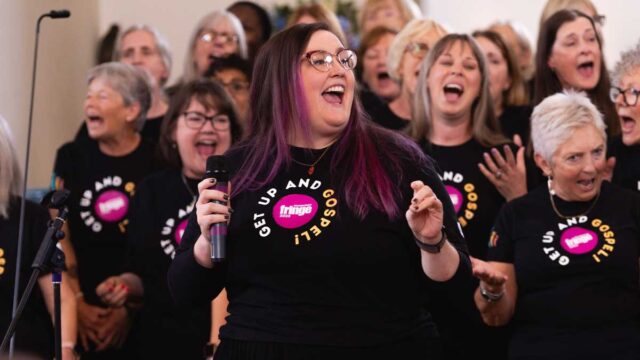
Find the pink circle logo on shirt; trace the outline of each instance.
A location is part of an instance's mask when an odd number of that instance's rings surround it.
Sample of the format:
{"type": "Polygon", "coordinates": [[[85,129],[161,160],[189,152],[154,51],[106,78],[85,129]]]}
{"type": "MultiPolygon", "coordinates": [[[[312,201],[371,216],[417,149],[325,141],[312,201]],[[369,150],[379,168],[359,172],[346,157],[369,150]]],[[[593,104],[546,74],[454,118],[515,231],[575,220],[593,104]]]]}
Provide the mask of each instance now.
{"type": "Polygon", "coordinates": [[[281,227],[288,229],[293,229],[304,225],[313,219],[318,209],[317,201],[310,196],[298,194],[292,194],[284,197],[276,203],[273,209],[273,217],[276,223],[281,227]]]}
{"type": "Polygon", "coordinates": [[[128,210],[129,200],[127,196],[118,190],[108,190],[98,196],[94,208],[96,215],[102,220],[106,222],[116,222],[124,218],[128,210]]]}
{"type": "Polygon", "coordinates": [[[597,234],[593,231],[576,226],[565,230],[562,234],[560,239],[560,243],[564,250],[572,254],[583,254],[592,251],[597,246],[598,240],[597,234]]]}
{"type": "Polygon", "coordinates": [[[455,212],[458,213],[463,204],[464,200],[462,193],[457,189],[453,186],[449,185],[445,185],[445,188],[449,195],[452,203],[454,207],[455,212]]]}
{"type": "Polygon", "coordinates": [[[177,226],[174,234],[175,238],[176,244],[180,245],[183,235],[188,223],[188,219],[184,219],[184,220],[180,222],[178,226],[177,226]]]}

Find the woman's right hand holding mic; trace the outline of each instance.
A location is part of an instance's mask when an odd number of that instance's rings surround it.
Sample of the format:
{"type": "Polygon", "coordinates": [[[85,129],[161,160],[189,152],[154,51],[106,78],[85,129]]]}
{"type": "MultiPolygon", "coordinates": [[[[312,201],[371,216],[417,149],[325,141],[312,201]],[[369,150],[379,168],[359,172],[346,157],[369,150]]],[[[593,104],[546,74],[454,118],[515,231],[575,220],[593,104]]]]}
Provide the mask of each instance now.
{"type": "Polygon", "coordinates": [[[215,177],[202,180],[198,185],[199,196],[196,202],[196,209],[197,221],[200,228],[201,234],[194,246],[194,255],[197,262],[202,266],[208,268],[213,268],[213,263],[211,260],[211,239],[210,230],[212,225],[219,223],[228,222],[232,211],[229,205],[229,194],[215,189],[216,181],[215,177]]]}

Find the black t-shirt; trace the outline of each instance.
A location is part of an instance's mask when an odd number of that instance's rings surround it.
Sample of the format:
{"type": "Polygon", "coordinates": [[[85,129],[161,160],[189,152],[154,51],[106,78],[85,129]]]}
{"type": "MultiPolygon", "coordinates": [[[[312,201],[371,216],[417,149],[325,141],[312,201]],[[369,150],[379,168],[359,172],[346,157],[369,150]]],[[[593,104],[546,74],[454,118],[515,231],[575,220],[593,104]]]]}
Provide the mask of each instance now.
{"type": "Polygon", "coordinates": [[[508,106],[504,108],[502,113],[498,119],[503,134],[510,140],[512,140],[514,135],[518,134],[521,138],[524,145],[528,143],[530,136],[530,117],[533,110],[532,106],[508,106]]]}
{"type": "MultiPolygon", "coordinates": [[[[163,115],[151,118],[147,118],[143,128],[140,132],[141,136],[146,139],[155,144],[159,142],[161,128],[164,117],[164,113],[163,115]]],[[[89,136],[86,124],[87,123],[83,122],[78,130],[74,139],[75,140],[89,139],[89,136]]]]}
{"type": "Polygon", "coordinates": [[[363,109],[370,109],[374,107],[380,106],[385,104],[386,102],[379,97],[369,89],[363,86],[363,87],[359,89],[358,96],[362,105],[363,109]]]}
{"type": "MultiPolygon", "coordinates": [[[[449,296],[454,303],[471,296],[469,270],[466,256],[461,255],[461,265],[452,279],[442,283],[433,282],[424,275],[420,261],[420,254],[404,216],[392,221],[374,209],[361,221],[346,206],[344,194],[336,190],[329,172],[333,148],[317,164],[313,176],[308,174],[308,167],[293,162],[289,169],[281,169],[272,182],[256,191],[246,191],[231,198],[234,210],[228,229],[226,261],[210,270],[197,265],[193,256],[193,244],[200,234],[194,215],[186,230],[181,248],[187,250],[176,256],[168,275],[172,295],[179,301],[185,303],[208,301],[215,296],[222,286],[226,286],[229,302],[227,324],[221,330],[222,339],[330,346],[379,346],[409,339],[424,339],[436,336],[434,325],[423,307],[425,292],[432,296],[449,296]]],[[[402,198],[397,200],[402,214],[410,203],[412,192],[409,185],[412,180],[420,179],[433,188],[439,198],[446,199],[447,193],[435,173],[427,168],[418,169],[416,164],[406,164],[402,180],[396,181],[401,187],[402,198]]],[[[451,204],[444,200],[446,225],[451,243],[460,248],[465,248],[451,204]]],[[[293,158],[304,163],[312,163],[322,152],[291,148],[293,158]]],[[[229,164],[241,164],[244,156],[237,150],[227,156],[229,164]]]]}
{"type": "MultiPolygon", "coordinates": [[[[600,195],[593,207],[586,215],[563,219],[554,212],[546,186],[542,186],[523,197],[510,202],[503,207],[497,219],[488,254],[489,260],[514,264],[518,288],[516,312],[513,320],[514,328],[510,352],[513,357],[528,355],[527,359],[569,358],[574,359],[637,359],[640,352],[640,300],[639,277],[640,235],[640,196],[603,181],[600,195]]],[[[586,212],[594,202],[566,202],[554,196],[554,201],[561,215],[570,216],[586,212]]]]}
{"type": "Polygon", "coordinates": [[[87,302],[93,304],[101,304],[95,293],[95,287],[109,276],[120,274],[124,263],[126,242],[125,237],[130,201],[136,189],[136,184],[147,175],[154,171],[153,152],[153,144],[143,139],[135,150],[125,156],[117,157],[108,156],[101,152],[96,141],[89,139],[64,144],[57,153],[52,180],[52,188],[58,189],[63,188],[70,190],[69,207],[69,225],[70,237],[76,253],[80,284],[87,302]]]}
{"type": "Polygon", "coordinates": [[[132,334],[139,358],[162,358],[201,359],[204,346],[208,342],[211,323],[210,305],[186,308],[176,306],[172,300],[167,287],[166,274],[180,242],[189,217],[194,208],[197,191],[197,180],[183,178],[179,170],[165,170],[149,176],[139,183],[132,201],[127,231],[128,247],[126,271],[130,271],[141,277],[144,288],[144,304],[139,314],[138,322],[132,334]]]}
{"type": "MultiPolygon", "coordinates": [[[[46,307],[40,287],[36,283],[30,298],[26,305],[18,324],[15,335],[15,346],[17,351],[37,354],[43,358],[51,359],[54,354],[54,338],[53,323],[46,307]]],[[[12,306],[15,280],[20,211],[20,198],[13,198],[10,203],[8,219],[0,218],[0,334],[3,338],[11,321],[12,306]]],[[[25,205],[25,216],[21,265],[20,270],[20,287],[18,301],[22,295],[32,272],[31,265],[38,251],[46,231],[49,214],[47,210],[34,203],[27,201],[25,205]]],[[[48,276],[44,273],[39,276],[48,276]]]]}
{"type": "Polygon", "coordinates": [[[640,145],[626,146],[622,141],[621,137],[619,136],[611,140],[608,148],[609,156],[616,156],[616,162],[613,174],[612,182],[628,189],[635,191],[640,191],[640,145]]]}
{"type": "Polygon", "coordinates": [[[424,142],[420,144],[424,151],[437,162],[437,171],[450,197],[466,238],[469,249],[470,255],[482,259],[486,259],[487,244],[491,228],[498,212],[505,200],[495,187],[480,171],[478,167],[478,163],[484,163],[483,154],[491,149],[481,145],[474,138],[459,146],[441,146],[424,142]]]}
{"type": "Polygon", "coordinates": [[[362,97],[364,110],[369,116],[373,122],[385,128],[392,130],[402,130],[408,126],[410,119],[405,119],[398,116],[391,110],[388,103],[385,103],[374,94],[369,91],[369,94],[362,97]]]}

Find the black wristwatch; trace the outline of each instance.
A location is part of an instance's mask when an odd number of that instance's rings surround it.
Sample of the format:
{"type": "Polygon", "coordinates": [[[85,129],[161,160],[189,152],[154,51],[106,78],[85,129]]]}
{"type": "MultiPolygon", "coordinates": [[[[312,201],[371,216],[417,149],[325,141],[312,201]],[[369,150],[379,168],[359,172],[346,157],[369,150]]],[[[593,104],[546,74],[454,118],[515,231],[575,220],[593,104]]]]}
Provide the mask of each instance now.
{"type": "Polygon", "coordinates": [[[446,232],[445,231],[445,227],[443,226],[441,230],[441,232],[442,236],[440,241],[439,241],[435,244],[427,244],[415,238],[414,239],[418,247],[423,250],[429,253],[434,253],[432,254],[440,253],[441,250],[447,240],[446,232]]]}

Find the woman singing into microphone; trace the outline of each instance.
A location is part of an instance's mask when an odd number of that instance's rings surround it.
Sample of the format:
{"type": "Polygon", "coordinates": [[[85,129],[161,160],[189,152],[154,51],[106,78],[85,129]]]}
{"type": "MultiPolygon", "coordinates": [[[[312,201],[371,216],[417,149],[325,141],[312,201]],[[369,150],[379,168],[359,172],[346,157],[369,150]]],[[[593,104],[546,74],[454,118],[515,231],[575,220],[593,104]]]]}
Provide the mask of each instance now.
{"type": "Polygon", "coordinates": [[[276,35],[263,47],[253,72],[259,81],[252,84],[248,140],[231,149],[227,156],[232,192],[226,193],[212,189],[216,179],[205,179],[198,185],[199,195],[196,208],[168,274],[169,288],[175,300],[184,306],[210,301],[225,286],[229,297],[227,324],[220,329],[221,341],[215,359],[276,359],[397,358],[408,359],[441,358],[438,335],[430,315],[422,306],[426,296],[448,297],[450,306],[470,304],[471,281],[469,261],[449,198],[431,163],[409,139],[376,126],[364,118],[355,93],[354,69],[357,57],[324,24],[297,25],[276,35]],[[228,221],[227,258],[222,263],[211,263],[210,225],[228,221]]]}

